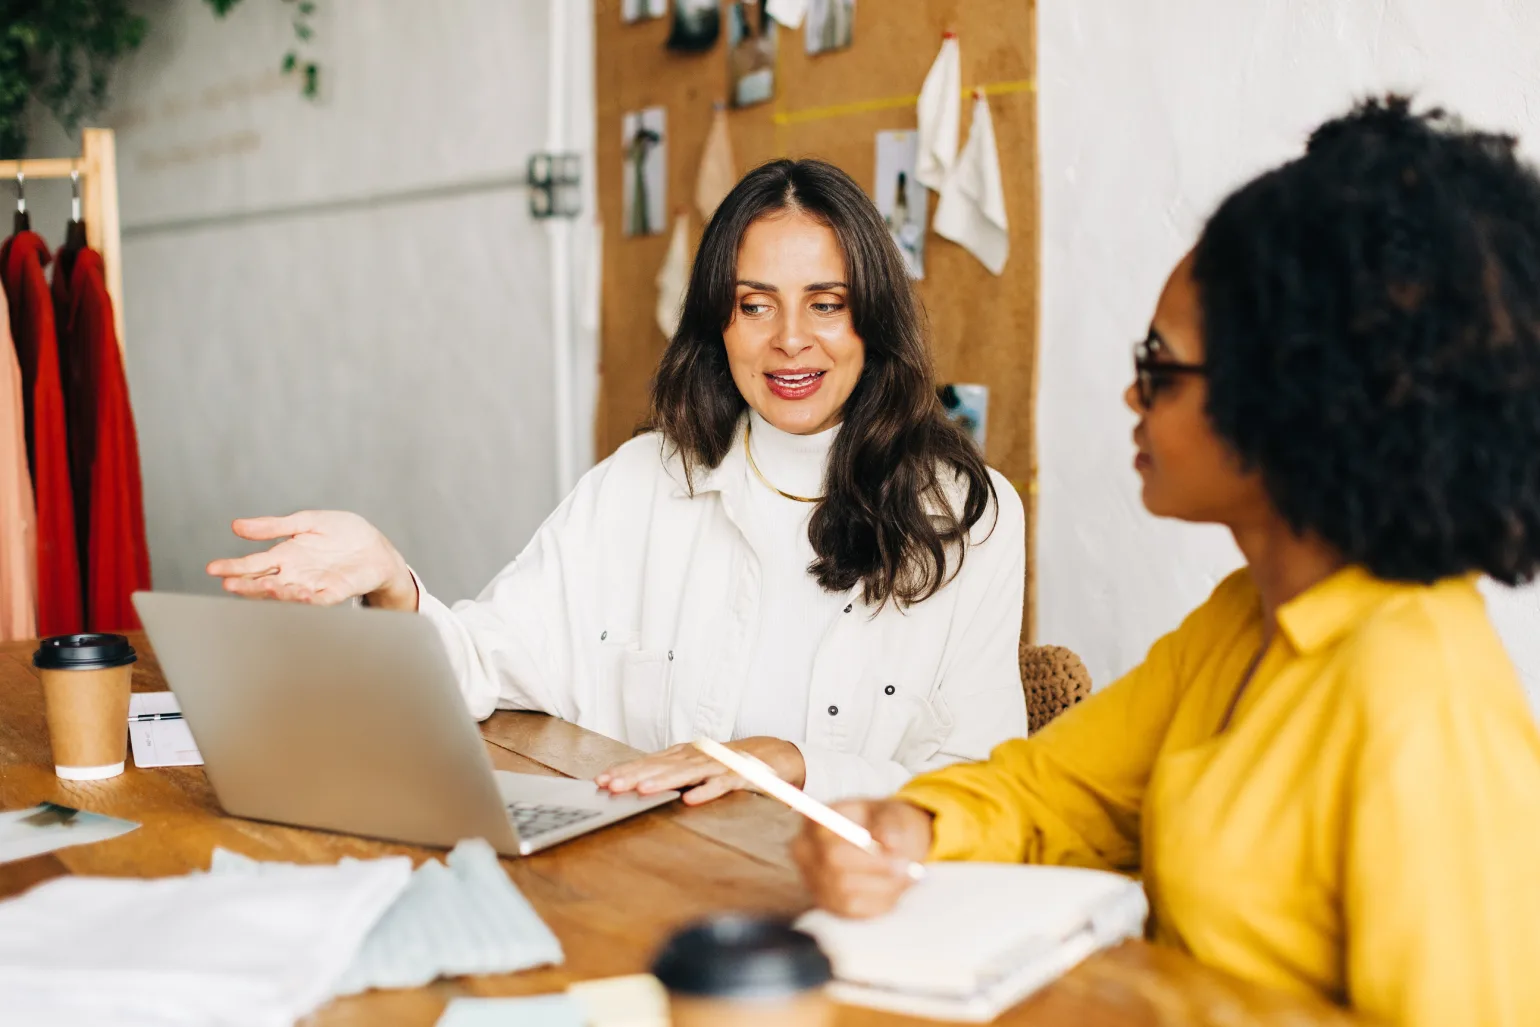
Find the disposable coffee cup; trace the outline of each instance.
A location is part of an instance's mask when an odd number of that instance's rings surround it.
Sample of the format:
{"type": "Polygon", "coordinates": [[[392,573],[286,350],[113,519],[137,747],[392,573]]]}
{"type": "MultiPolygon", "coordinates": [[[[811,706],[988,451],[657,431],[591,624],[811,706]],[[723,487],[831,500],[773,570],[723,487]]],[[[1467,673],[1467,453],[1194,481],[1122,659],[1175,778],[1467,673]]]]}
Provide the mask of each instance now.
{"type": "Polygon", "coordinates": [[[673,936],[656,957],[651,971],[669,992],[673,1027],[825,1027],[833,1023],[834,1009],[824,990],[832,976],[830,962],[812,937],[780,919],[742,916],[720,916],[686,927],[673,936]]]}
{"type": "Polygon", "coordinates": [[[101,780],[122,774],[126,760],[128,707],[130,702],[132,666],[138,655],[124,636],[108,634],[79,634],[44,638],[32,661],[41,672],[50,742],[57,777],[69,780],[101,780]]]}

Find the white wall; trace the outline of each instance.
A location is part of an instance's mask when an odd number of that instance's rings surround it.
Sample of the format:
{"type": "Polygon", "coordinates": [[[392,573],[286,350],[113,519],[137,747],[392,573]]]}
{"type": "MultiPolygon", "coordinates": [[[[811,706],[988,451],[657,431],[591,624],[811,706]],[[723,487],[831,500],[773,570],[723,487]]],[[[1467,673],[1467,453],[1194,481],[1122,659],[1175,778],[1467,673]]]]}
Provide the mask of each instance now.
{"type": "MultiPolygon", "coordinates": [[[[1091,4],[1054,1],[1038,5],[1043,235],[1043,284],[1038,561],[1040,641],[1069,645],[1082,655],[1098,685],[1135,665],[1157,636],[1175,626],[1240,559],[1225,532],[1154,520],[1140,505],[1129,434],[1134,421],[1119,398],[1131,375],[1131,343],[1143,335],[1165,274],[1192,242],[1205,216],[1226,193],[1260,170],[1299,153],[1309,129],[1364,94],[1396,88],[1454,109],[1476,124],[1518,133],[1531,157],[1540,153],[1540,5],[1488,0],[1288,0],[1107,0],[1091,4]]],[[[1537,706],[1540,694],[1540,593],[1492,588],[1489,604],[1537,706]]]]}
{"type": "MultiPolygon", "coordinates": [[[[159,589],[208,590],[205,561],[245,550],[227,532],[233,516],[310,507],[354,508],[377,522],[445,599],[472,594],[519,549],[558,500],[553,433],[550,247],[545,227],[529,218],[522,180],[528,154],[546,147],[549,0],[381,0],[319,3],[313,52],[322,69],[320,101],[301,99],[297,81],[275,74],[292,37],[289,4],[249,0],[220,22],[202,0],[159,0],[141,7],[152,21],[146,47],[123,65],[105,122],[117,128],[124,248],[128,369],[140,436],[153,571],[159,589]]],[[[575,140],[592,139],[591,15],[588,0],[573,0],[568,68],[575,140]]],[[[578,384],[590,411],[596,363],[589,333],[578,384]]],[[[44,133],[33,150],[56,153],[66,144],[44,133]]],[[[40,217],[38,227],[54,238],[63,223],[40,217]]],[[[592,236],[580,230],[579,263],[592,236]]],[[[591,429],[579,442],[590,453],[591,429]]]]}

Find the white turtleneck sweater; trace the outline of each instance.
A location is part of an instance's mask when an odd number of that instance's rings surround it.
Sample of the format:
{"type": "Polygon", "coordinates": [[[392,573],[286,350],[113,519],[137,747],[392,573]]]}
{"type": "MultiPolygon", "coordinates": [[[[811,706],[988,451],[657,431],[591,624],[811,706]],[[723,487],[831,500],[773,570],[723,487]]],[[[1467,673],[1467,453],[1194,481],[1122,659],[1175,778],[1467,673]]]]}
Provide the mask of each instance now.
{"type": "MultiPolygon", "coordinates": [[[[810,687],[815,655],[824,636],[849,600],[843,593],[826,593],[807,569],[816,557],[808,536],[808,524],[816,505],[783,498],[746,467],[749,499],[744,528],[761,566],[761,617],[733,735],[734,739],[770,735],[802,744],[806,738],[810,687]]],[[[751,410],[750,446],[755,466],[779,490],[803,497],[822,497],[827,459],[839,430],[838,426],[813,435],[793,435],[780,430],[751,410]]]]}

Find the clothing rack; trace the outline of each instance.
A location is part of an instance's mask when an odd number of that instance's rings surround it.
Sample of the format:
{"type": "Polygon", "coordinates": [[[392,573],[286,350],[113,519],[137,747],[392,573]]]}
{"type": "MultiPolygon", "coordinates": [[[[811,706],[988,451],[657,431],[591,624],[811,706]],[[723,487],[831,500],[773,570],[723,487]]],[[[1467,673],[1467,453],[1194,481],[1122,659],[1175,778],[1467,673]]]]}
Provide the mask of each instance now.
{"type": "Polygon", "coordinates": [[[28,180],[69,179],[76,171],[80,175],[82,218],[85,224],[88,245],[103,255],[107,289],[112,301],[116,334],[121,348],[125,346],[120,217],[114,134],[111,129],[87,128],[82,130],[81,155],[76,157],[0,161],[0,181],[15,181],[20,173],[28,180]]]}

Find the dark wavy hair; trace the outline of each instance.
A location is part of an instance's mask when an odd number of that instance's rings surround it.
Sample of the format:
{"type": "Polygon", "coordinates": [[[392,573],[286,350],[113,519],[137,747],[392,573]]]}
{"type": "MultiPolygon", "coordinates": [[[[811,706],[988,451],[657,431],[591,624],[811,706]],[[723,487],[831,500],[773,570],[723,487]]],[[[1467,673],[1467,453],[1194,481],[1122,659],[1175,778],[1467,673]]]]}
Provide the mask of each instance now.
{"type": "Polygon", "coordinates": [[[1203,230],[1194,258],[1210,382],[1207,411],[1216,430],[1261,477],[1270,499],[1294,531],[1314,534],[1380,578],[1421,583],[1477,570],[1510,585],[1532,579],[1540,562],[1540,178],[1517,158],[1512,137],[1471,130],[1439,109],[1416,115],[1404,96],[1364,102],[1314,132],[1302,157],[1260,176],[1225,200],[1203,230]]]}
{"type": "Polygon", "coordinates": [[[832,228],[844,253],[851,321],[866,350],[863,371],[843,410],[842,426],[830,454],[824,496],[809,521],[809,537],[817,558],[809,569],[824,589],[837,593],[861,584],[866,602],[909,604],[927,599],[949,580],[949,562],[961,567],[968,534],[996,496],[978,449],[941,411],[922,316],[901,256],[873,202],[848,175],[824,161],[782,159],[762,165],[745,176],[720,205],[707,226],[693,266],[680,324],[652,381],[650,417],[643,430],[658,430],[678,449],[692,487],[695,469],[718,466],[732,444],[746,403],[731,377],[723,335],[735,312],[738,249],[749,226],[761,218],[799,211],[832,228]],[[963,498],[959,506],[948,493],[955,488],[963,498]]]}

